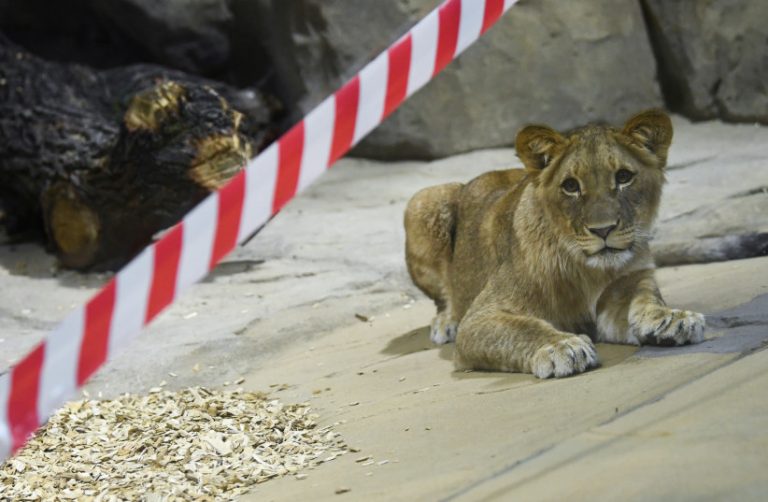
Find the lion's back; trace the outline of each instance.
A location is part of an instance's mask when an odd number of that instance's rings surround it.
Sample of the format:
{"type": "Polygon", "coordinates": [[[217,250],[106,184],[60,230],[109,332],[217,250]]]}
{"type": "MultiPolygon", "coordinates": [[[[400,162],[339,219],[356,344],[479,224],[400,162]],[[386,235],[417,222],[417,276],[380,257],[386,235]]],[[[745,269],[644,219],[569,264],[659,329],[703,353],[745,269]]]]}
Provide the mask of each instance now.
{"type": "Polygon", "coordinates": [[[464,184],[459,199],[454,253],[451,265],[452,286],[457,314],[460,318],[491,275],[492,275],[501,256],[498,251],[499,247],[499,236],[511,233],[512,220],[504,215],[514,211],[519,195],[526,183],[526,171],[522,169],[510,169],[485,173],[464,184]]]}

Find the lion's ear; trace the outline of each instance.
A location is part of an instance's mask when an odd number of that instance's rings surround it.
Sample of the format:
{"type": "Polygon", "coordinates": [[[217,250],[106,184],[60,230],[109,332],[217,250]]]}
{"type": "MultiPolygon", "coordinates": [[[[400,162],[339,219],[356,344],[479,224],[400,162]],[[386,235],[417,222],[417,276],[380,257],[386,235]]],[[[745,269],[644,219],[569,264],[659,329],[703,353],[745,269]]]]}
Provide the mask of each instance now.
{"type": "Polygon", "coordinates": [[[530,125],[521,130],[517,135],[515,145],[517,154],[524,164],[526,168],[539,170],[545,168],[549,165],[557,150],[557,147],[563,144],[565,140],[558,132],[546,126],[530,125]]]}
{"type": "Polygon", "coordinates": [[[664,111],[656,109],[652,109],[639,113],[627,121],[622,132],[631,138],[634,143],[641,146],[657,156],[663,163],[666,162],[667,154],[673,135],[673,129],[671,121],[669,117],[664,111]]]}

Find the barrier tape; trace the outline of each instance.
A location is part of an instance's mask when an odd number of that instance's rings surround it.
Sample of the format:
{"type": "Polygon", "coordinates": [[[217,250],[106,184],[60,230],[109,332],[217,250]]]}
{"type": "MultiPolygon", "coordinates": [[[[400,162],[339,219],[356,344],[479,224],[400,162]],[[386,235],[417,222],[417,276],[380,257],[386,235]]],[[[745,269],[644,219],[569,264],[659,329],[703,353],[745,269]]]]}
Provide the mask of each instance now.
{"type": "Polygon", "coordinates": [[[518,0],[446,0],[332,95],[321,103],[279,139],[262,152],[221,189],[209,195],[159,240],[145,249],[119,272],[83,306],[79,307],[12,369],[0,377],[0,461],[16,452],[34,432],[57,408],[75,395],[93,373],[133,338],[182,292],[201,279],[240,242],[245,240],[391,113],[407,98],[423,86],[500,18],[518,0]]]}

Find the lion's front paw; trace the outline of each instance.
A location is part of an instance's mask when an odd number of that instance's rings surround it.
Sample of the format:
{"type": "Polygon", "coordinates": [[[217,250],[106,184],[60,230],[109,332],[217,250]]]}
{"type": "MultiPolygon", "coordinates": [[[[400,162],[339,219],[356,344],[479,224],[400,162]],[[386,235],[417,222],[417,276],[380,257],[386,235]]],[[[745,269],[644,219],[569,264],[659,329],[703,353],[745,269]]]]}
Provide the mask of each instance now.
{"type": "Polygon", "coordinates": [[[636,315],[630,317],[630,332],[643,344],[666,346],[682,345],[689,343],[698,343],[702,341],[705,327],[705,320],[702,314],[690,311],[670,308],[663,306],[647,307],[636,315]]]}
{"type": "Polygon", "coordinates": [[[431,325],[430,334],[430,340],[434,343],[440,345],[455,341],[457,332],[457,323],[448,316],[444,310],[434,318],[431,325]]]}
{"type": "Polygon", "coordinates": [[[587,369],[598,365],[598,359],[596,350],[590,338],[585,335],[572,335],[555,342],[545,344],[535,352],[532,360],[531,371],[537,378],[563,377],[583,372],[587,369]]]}

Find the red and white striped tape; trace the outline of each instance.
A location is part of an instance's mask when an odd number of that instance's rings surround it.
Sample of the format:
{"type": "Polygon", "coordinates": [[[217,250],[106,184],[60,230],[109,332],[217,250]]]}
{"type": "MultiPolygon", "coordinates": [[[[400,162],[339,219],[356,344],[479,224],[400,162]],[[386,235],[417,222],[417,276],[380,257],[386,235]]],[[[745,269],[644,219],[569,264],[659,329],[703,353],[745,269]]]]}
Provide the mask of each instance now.
{"type": "Polygon", "coordinates": [[[23,445],[29,436],[61,405],[71,398],[93,373],[187,288],[204,277],[237,243],[245,240],[300,191],[308,186],[406,99],[423,86],[492,25],[516,0],[446,0],[279,139],[256,157],[223,188],[207,197],[157,242],[149,246],[120,271],[85,305],[75,310],[43,341],[7,373],[0,376],[0,460],[5,459],[23,445]]]}

